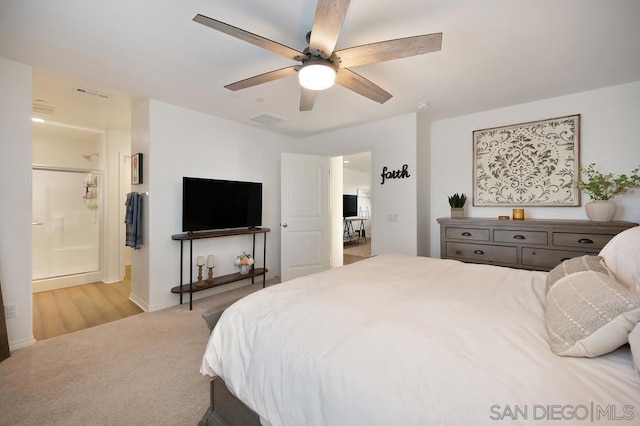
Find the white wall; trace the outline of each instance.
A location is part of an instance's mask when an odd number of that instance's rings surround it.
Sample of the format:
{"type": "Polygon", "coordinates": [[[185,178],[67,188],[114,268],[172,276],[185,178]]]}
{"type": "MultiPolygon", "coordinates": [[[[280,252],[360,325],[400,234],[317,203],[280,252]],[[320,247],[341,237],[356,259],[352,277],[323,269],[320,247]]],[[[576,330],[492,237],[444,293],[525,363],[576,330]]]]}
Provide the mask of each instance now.
{"type": "MultiPolygon", "coordinates": [[[[580,160],[583,167],[594,161],[600,170],[617,174],[629,172],[640,163],[640,144],[637,131],[640,114],[640,82],[622,85],[524,104],[431,123],[431,139],[432,149],[431,174],[433,178],[431,184],[431,256],[440,257],[439,228],[435,218],[451,216],[447,196],[461,191],[472,196],[472,134],[474,130],[581,113],[580,160]]],[[[527,207],[524,215],[529,218],[587,219],[583,207],[527,207]]],[[[640,222],[640,190],[633,193],[614,198],[618,208],[615,219],[640,222]]],[[[500,215],[511,215],[511,207],[473,207],[469,200],[465,208],[465,215],[472,217],[496,217],[500,215]]],[[[588,202],[588,196],[582,196],[582,203],[588,202]]]]}
{"type": "MultiPolygon", "coordinates": [[[[131,290],[130,299],[146,311],[150,311],[150,280],[149,276],[150,270],[149,259],[150,247],[149,224],[149,204],[150,197],[143,196],[142,203],[142,244],[140,249],[131,250],[131,290]]],[[[131,131],[131,154],[143,153],[143,163],[142,184],[131,185],[131,191],[142,193],[149,191],[149,180],[150,132],[150,107],[148,99],[133,104],[132,110],[131,131]]]]}
{"type": "Polygon", "coordinates": [[[432,180],[431,169],[431,124],[429,111],[422,110],[416,114],[417,136],[417,190],[416,197],[417,201],[418,241],[418,255],[423,256],[431,256],[431,223],[432,219],[430,215],[431,203],[431,184],[432,180]]]}
{"type": "Polygon", "coordinates": [[[357,195],[357,189],[371,189],[371,173],[364,172],[343,168],[343,194],[357,195]]]}
{"type": "MultiPolygon", "coordinates": [[[[148,310],[153,311],[178,303],[178,295],[170,293],[170,289],[179,284],[179,263],[180,243],[171,239],[172,234],[181,234],[182,176],[263,182],[263,226],[272,229],[267,235],[267,257],[268,277],[273,277],[280,269],[280,153],[293,150],[293,145],[288,137],[152,100],[135,109],[132,123],[134,127],[132,153],[140,152],[144,154],[144,184],[132,187],[134,191],[149,191],[144,210],[143,250],[133,250],[132,259],[132,288],[148,310]],[[142,289],[138,292],[139,287],[148,287],[148,295],[142,289]]],[[[234,273],[233,260],[241,251],[251,251],[251,236],[194,240],[194,256],[214,254],[215,258],[215,275],[234,273]]],[[[195,299],[234,288],[233,284],[194,294],[195,299]]],[[[262,235],[256,237],[256,263],[262,265],[262,235]]],[[[188,277],[188,244],[185,244],[184,282],[188,277]]],[[[247,285],[249,280],[234,284],[238,286],[247,285]]]]}
{"type": "Polygon", "coordinates": [[[0,197],[3,207],[0,216],[0,281],[5,305],[16,303],[18,318],[7,319],[8,336],[11,351],[26,346],[33,344],[32,319],[31,261],[31,161],[32,153],[31,138],[32,67],[0,58],[0,137],[0,197]]]}
{"type": "Polygon", "coordinates": [[[129,132],[115,129],[108,129],[106,135],[106,180],[107,184],[108,210],[105,215],[106,248],[103,266],[104,282],[108,283],[120,281],[125,278],[124,260],[124,249],[125,241],[123,205],[126,199],[122,193],[121,176],[124,165],[124,157],[130,155],[131,145],[131,136],[129,132]]]}
{"type": "Polygon", "coordinates": [[[32,136],[32,160],[34,164],[68,168],[102,170],[104,166],[103,158],[103,142],[104,132],[97,130],[82,129],[64,125],[46,123],[33,123],[32,136]],[[90,162],[84,159],[83,155],[87,155],[98,151],[99,156],[92,156],[90,162]]]}
{"type": "Polygon", "coordinates": [[[372,198],[374,217],[373,231],[375,235],[372,247],[372,254],[395,253],[416,254],[417,248],[416,197],[416,135],[415,114],[402,116],[341,130],[305,138],[297,144],[302,153],[334,156],[345,155],[368,151],[372,152],[372,173],[373,179],[372,198]],[[380,175],[384,166],[391,170],[400,169],[403,164],[407,164],[410,178],[387,180],[382,186],[380,175]],[[387,222],[387,215],[397,215],[398,222],[387,222]]]}

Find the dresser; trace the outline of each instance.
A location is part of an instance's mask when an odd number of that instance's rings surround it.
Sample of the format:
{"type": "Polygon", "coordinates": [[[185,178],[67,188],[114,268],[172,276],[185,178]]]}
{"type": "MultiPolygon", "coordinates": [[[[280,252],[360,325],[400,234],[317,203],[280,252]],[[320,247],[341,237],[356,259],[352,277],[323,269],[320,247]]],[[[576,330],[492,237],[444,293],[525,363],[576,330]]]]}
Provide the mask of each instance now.
{"type": "Polygon", "coordinates": [[[639,224],[624,221],[598,222],[583,220],[548,220],[536,219],[514,220],[503,220],[487,218],[466,218],[460,219],[440,218],[436,220],[440,225],[441,258],[461,260],[465,262],[489,264],[523,269],[549,271],[564,260],[588,254],[596,255],[614,235],[639,224]]]}

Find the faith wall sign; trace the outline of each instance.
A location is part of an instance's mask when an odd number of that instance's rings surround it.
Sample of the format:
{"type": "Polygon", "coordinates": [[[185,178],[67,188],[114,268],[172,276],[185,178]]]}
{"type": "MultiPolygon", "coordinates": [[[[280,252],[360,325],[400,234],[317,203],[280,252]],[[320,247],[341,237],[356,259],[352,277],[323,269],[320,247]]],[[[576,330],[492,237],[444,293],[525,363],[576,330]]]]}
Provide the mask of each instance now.
{"type": "Polygon", "coordinates": [[[388,167],[383,167],[381,175],[382,178],[381,185],[385,184],[385,180],[392,179],[401,179],[410,177],[408,170],[408,164],[404,164],[401,169],[395,170],[388,170],[388,167]]]}

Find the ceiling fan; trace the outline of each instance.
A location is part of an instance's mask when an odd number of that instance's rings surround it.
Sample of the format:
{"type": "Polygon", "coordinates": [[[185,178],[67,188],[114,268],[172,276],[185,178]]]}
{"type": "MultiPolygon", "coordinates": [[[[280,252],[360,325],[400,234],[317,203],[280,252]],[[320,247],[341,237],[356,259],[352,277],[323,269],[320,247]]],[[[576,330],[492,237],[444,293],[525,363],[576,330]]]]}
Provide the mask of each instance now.
{"type": "Polygon", "coordinates": [[[441,50],[442,33],[429,34],[384,41],[334,51],[346,15],[350,0],[318,0],[312,28],[307,37],[308,47],[301,52],[258,35],[200,14],[192,18],[196,22],[301,63],[296,65],[272,71],[229,84],[224,87],[233,91],[239,90],[287,77],[297,72],[302,89],[300,104],[300,111],[310,111],[313,107],[318,91],[331,87],[335,82],[359,94],[382,104],[393,96],[388,92],[350,69],[352,67],[423,54],[441,50]]]}

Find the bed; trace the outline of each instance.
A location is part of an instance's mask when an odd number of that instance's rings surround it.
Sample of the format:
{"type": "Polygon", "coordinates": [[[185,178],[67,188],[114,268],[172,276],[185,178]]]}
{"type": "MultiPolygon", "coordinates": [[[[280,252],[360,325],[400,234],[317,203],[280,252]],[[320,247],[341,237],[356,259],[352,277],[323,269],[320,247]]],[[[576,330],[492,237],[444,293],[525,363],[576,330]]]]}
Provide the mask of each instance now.
{"type": "Polygon", "coordinates": [[[212,407],[202,421],[206,424],[321,425],[460,425],[544,423],[554,421],[564,424],[638,424],[640,420],[640,378],[637,367],[640,356],[640,284],[640,226],[617,235],[599,255],[567,261],[549,273],[402,255],[383,255],[271,287],[247,296],[226,309],[214,328],[202,360],[201,373],[212,377],[212,407]],[[608,297],[597,292],[611,288],[611,306],[595,306],[608,297]],[[593,309],[604,319],[580,316],[593,309]]]}

